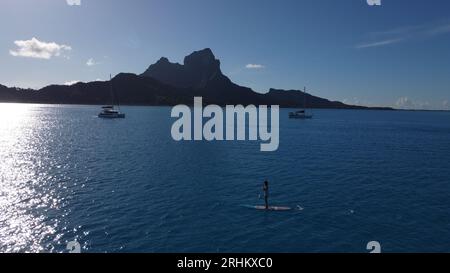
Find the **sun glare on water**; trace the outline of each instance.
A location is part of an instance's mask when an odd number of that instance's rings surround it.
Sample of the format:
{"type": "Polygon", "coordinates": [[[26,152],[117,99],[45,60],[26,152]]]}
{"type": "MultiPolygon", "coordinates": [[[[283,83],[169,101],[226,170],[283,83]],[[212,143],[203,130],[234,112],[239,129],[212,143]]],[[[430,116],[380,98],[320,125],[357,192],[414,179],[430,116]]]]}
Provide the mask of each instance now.
{"type": "Polygon", "coordinates": [[[58,208],[59,202],[54,190],[50,185],[43,168],[44,161],[43,157],[48,152],[44,144],[45,138],[45,120],[40,113],[42,106],[23,104],[6,104],[0,103],[0,252],[47,252],[53,250],[45,243],[56,239],[55,230],[58,221],[49,221],[47,214],[49,210],[58,208]]]}

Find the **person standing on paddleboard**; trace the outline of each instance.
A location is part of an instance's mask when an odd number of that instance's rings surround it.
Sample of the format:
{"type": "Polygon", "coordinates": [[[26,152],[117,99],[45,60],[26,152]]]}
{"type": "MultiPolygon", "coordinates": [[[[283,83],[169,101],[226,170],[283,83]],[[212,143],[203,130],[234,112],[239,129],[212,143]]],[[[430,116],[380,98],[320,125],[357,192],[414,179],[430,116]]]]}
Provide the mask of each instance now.
{"type": "Polygon", "coordinates": [[[267,180],[264,182],[263,189],[264,193],[265,207],[268,211],[269,208],[268,199],[269,184],[267,180]]]}

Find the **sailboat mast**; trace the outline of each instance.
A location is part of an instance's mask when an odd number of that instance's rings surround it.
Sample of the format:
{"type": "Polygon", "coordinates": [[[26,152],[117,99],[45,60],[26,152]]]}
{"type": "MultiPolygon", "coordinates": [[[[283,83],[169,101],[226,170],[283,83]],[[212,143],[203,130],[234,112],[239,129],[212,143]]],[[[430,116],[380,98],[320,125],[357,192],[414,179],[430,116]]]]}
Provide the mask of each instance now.
{"type": "Polygon", "coordinates": [[[110,82],[109,80],[110,86],[110,90],[111,102],[111,106],[114,106],[114,97],[112,85],[112,77],[110,73],[109,77],[110,75],[110,82]]]}
{"type": "Polygon", "coordinates": [[[306,87],[304,87],[304,109],[306,109],[306,87]]]}
{"type": "Polygon", "coordinates": [[[112,80],[112,76],[110,73],[110,91],[112,98],[112,106],[114,106],[114,104],[117,103],[118,110],[120,110],[120,107],[118,101],[116,102],[116,101],[115,94],[113,88],[112,80]]]}

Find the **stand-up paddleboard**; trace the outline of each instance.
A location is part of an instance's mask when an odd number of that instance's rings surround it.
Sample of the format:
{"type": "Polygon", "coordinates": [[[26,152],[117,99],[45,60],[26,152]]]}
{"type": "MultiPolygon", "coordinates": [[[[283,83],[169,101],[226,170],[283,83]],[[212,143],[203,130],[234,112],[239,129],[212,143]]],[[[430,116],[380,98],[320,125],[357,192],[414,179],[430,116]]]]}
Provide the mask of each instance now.
{"type": "Polygon", "coordinates": [[[293,209],[289,207],[275,206],[269,206],[269,207],[267,210],[265,206],[261,205],[255,205],[257,206],[251,205],[244,205],[244,207],[258,210],[262,210],[277,211],[289,211],[293,209]]]}

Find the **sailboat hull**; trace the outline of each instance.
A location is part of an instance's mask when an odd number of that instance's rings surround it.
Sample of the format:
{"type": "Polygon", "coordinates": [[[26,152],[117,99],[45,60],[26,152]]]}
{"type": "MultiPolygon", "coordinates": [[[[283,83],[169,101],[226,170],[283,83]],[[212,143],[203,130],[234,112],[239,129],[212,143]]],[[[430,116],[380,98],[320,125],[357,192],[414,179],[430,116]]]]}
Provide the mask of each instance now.
{"type": "Polygon", "coordinates": [[[289,118],[294,119],[311,119],[314,117],[311,115],[289,115],[289,118]]]}
{"type": "Polygon", "coordinates": [[[99,116],[97,117],[101,118],[110,119],[125,118],[125,114],[123,113],[113,113],[115,114],[107,113],[101,113],[97,115],[99,116]]]}

